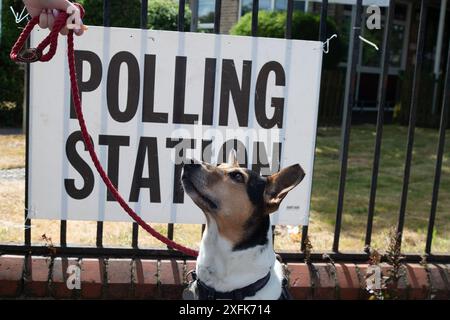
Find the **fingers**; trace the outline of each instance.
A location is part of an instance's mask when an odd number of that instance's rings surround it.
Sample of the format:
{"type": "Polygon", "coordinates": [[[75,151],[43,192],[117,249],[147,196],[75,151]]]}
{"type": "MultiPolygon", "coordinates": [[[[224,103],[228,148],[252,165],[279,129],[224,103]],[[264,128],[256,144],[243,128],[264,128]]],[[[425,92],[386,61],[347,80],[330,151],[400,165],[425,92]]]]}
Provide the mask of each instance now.
{"type": "Polygon", "coordinates": [[[45,29],[48,27],[48,19],[47,10],[45,9],[43,9],[39,17],[39,24],[40,28],[45,29]]]}
{"type": "Polygon", "coordinates": [[[48,27],[51,31],[52,30],[54,25],[55,19],[53,12],[51,9],[48,9],[47,11],[47,15],[48,27]]]}
{"type": "Polygon", "coordinates": [[[27,10],[31,17],[39,16],[41,14],[42,10],[41,6],[31,0],[23,0],[24,3],[27,10]]]}
{"type": "Polygon", "coordinates": [[[69,33],[69,29],[66,27],[65,27],[61,29],[60,34],[65,36],[69,33]]]}
{"type": "Polygon", "coordinates": [[[83,23],[81,20],[80,28],[79,29],[75,29],[74,31],[75,35],[80,36],[84,34],[85,30],[87,30],[87,28],[83,23]]]}
{"type": "MultiPolygon", "coordinates": [[[[45,29],[47,28],[51,30],[53,29],[55,22],[59,14],[59,10],[55,9],[40,9],[39,20],[39,24],[40,28],[45,29]]],[[[77,25],[75,28],[71,27],[74,31],[75,35],[80,36],[84,33],[87,28],[79,18],[78,14],[79,28],[77,25]]],[[[68,35],[69,29],[66,25],[62,30],[61,28],[60,34],[64,35],[68,35]]],[[[78,7],[74,9],[78,11],[78,7]]],[[[68,23],[70,23],[69,21],[68,19],[68,23]]],[[[76,22],[75,20],[72,22],[76,22]]]]}

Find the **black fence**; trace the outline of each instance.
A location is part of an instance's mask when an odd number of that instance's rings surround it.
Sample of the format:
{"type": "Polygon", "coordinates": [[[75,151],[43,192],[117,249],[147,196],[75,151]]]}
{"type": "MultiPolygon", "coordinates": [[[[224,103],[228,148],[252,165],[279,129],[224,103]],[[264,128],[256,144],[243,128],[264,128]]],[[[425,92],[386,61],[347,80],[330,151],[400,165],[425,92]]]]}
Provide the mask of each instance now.
{"type": "MultiPolygon", "coordinates": [[[[363,262],[368,260],[369,254],[363,250],[355,253],[341,252],[339,245],[342,221],[347,172],[352,113],[352,108],[355,102],[357,64],[360,48],[358,44],[361,28],[362,0],[356,0],[356,18],[352,27],[353,31],[349,49],[352,54],[349,62],[349,74],[343,116],[343,128],[341,146],[339,187],[333,245],[330,252],[315,253],[309,254],[306,247],[308,231],[308,226],[303,226],[301,246],[297,252],[279,252],[284,261],[303,261],[307,255],[314,261],[322,261],[324,253],[335,261],[363,262]]],[[[132,244],[130,248],[112,248],[103,246],[103,222],[97,222],[96,247],[76,247],[67,245],[67,221],[61,220],[60,225],[60,246],[54,247],[52,253],[61,256],[132,258],[146,258],[159,259],[170,258],[193,259],[171,249],[139,249],[139,229],[137,224],[133,222],[132,233],[132,244]]],[[[394,0],[390,0],[386,15],[384,44],[382,49],[381,70],[377,98],[377,117],[375,145],[373,159],[372,177],[368,210],[365,243],[367,248],[371,245],[372,232],[383,131],[389,62],[389,39],[394,13],[394,0]]],[[[421,0],[420,17],[411,104],[401,200],[397,226],[397,231],[401,237],[404,226],[414,141],[421,69],[424,58],[424,48],[427,11],[429,0],[421,0]]],[[[449,48],[445,78],[445,84],[436,161],[434,176],[434,182],[426,243],[423,254],[405,254],[405,260],[409,262],[420,262],[425,255],[428,262],[450,262],[450,254],[433,254],[431,250],[441,175],[450,96],[450,48],[449,48]]],[[[19,254],[50,255],[48,247],[31,245],[31,221],[25,213],[25,240],[23,245],[0,245],[0,254],[19,254]]],[[[322,0],[318,40],[325,42],[327,38],[326,22],[328,7],[328,0],[322,0]]],[[[294,1],[288,0],[285,38],[290,39],[292,35],[292,21],[294,1]]],[[[257,36],[258,24],[259,0],[254,0],[252,10],[252,36],[257,36]]],[[[220,25],[222,0],[215,0],[214,33],[220,33],[220,25]]],[[[103,0],[103,23],[105,27],[110,26],[111,1],[103,0]]],[[[179,0],[178,31],[184,31],[185,0],[179,0]]],[[[148,1],[142,1],[141,10],[141,28],[147,29],[148,1]]],[[[167,238],[174,239],[174,224],[168,224],[167,238]]],[[[25,203],[28,203],[28,169],[26,169],[25,203]]],[[[29,109],[29,80],[26,84],[26,105],[29,109]]],[[[27,147],[29,140],[27,134],[26,141],[27,147]]],[[[26,159],[28,165],[28,151],[26,159]]]]}

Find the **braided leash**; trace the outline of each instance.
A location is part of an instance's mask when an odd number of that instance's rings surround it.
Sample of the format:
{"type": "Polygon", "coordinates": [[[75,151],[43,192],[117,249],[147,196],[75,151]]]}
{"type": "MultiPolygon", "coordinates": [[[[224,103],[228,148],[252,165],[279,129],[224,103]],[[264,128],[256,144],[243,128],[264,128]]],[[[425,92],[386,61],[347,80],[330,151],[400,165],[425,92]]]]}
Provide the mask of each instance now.
{"type": "MultiPolygon", "coordinates": [[[[139,216],[125,201],[111,181],[102,166],[97,156],[84,119],[77,80],[75,65],[74,51],[73,30],[69,30],[67,37],[68,53],[68,61],[72,94],[74,106],[84,142],[91,158],[98,172],[106,186],[114,198],[129,216],[138,224],[151,235],[169,247],[188,255],[194,257],[198,256],[198,251],[183,246],[169,239],[158,232],[145,222],[139,216]]],[[[39,16],[36,16],[29,21],[11,50],[10,57],[13,61],[29,63],[38,61],[45,62],[50,61],[56,53],[58,36],[60,31],[65,27],[68,16],[66,12],[60,12],[49,35],[35,48],[22,50],[27,39],[33,29],[39,21],[39,16]],[[42,52],[50,45],[47,54],[42,52]]],[[[81,17],[84,17],[84,9],[79,3],[74,3],[80,10],[81,17]]]]}

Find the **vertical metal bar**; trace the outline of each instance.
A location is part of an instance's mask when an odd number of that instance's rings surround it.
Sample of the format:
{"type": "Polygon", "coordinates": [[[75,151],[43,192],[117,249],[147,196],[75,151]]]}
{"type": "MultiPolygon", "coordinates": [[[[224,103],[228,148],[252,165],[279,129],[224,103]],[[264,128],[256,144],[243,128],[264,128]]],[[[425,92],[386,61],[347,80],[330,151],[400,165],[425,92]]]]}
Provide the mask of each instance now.
{"type": "Polygon", "coordinates": [[[110,0],[103,0],[103,26],[106,27],[110,27],[111,25],[111,4],[110,0]]]}
{"type": "Polygon", "coordinates": [[[445,144],[445,137],[448,120],[448,112],[450,101],[450,43],[449,43],[447,59],[446,77],[444,87],[444,95],[442,105],[440,124],[439,135],[436,164],[432,198],[427,237],[425,252],[430,255],[431,249],[434,226],[437,206],[440,183],[441,172],[443,156],[445,144]]]}
{"type": "Polygon", "coordinates": [[[327,17],[328,9],[328,0],[322,0],[321,11],[320,21],[319,30],[319,40],[323,42],[326,40],[327,17]]]}
{"type": "MultiPolygon", "coordinates": [[[[293,0],[288,0],[287,3],[286,22],[285,38],[288,39],[292,39],[292,30],[293,10],[293,0]]],[[[272,226],[272,240],[274,246],[275,244],[275,226],[272,226]]]]}
{"type": "MultiPolygon", "coordinates": [[[[180,0],[179,2],[178,21],[178,31],[180,32],[184,32],[184,26],[185,6],[185,0],[180,0]]],[[[167,237],[171,240],[173,240],[174,232],[174,224],[172,223],[170,223],[166,226],[168,227],[167,232],[167,237]]],[[[172,248],[167,247],[170,249],[172,248]]]]}
{"type": "Polygon", "coordinates": [[[168,226],[167,237],[171,240],[173,240],[174,230],[174,225],[173,223],[169,223],[168,226]]]}
{"type": "Polygon", "coordinates": [[[272,231],[272,243],[274,247],[275,244],[275,233],[276,225],[272,225],[271,227],[272,231]]]}
{"type": "Polygon", "coordinates": [[[386,105],[386,93],[388,84],[389,66],[389,52],[390,48],[389,44],[390,40],[390,29],[394,13],[394,0],[390,0],[386,15],[386,19],[384,37],[381,65],[381,72],[379,80],[377,100],[378,106],[377,114],[376,135],[372,173],[371,187],[368,210],[368,218],[366,231],[365,244],[367,248],[371,243],[372,230],[376,196],[378,175],[379,173],[379,167],[384,120],[384,113],[386,105]]]}
{"type": "MultiPolygon", "coordinates": [[[[25,214],[25,218],[24,226],[25,224],[24,235],[24,243],[27,247],[31,245],[31,219],[28,218],[30,208],[29,205],[28,192],[29,186],[28,182],[29,174],[29,147],[30,143],[29,128],[29,121],[30,99],[30,64],[28,63],[25,67],[25,88],[26,92],[25,99],[25,106],[26,110],[25,121],[26,134],[25,139],[26,140],[25,157],[26,164],[25,169],[25,206],[26,206],[24,214],[25,214]]],[[[27,48],[31,47],[30,46],[30,38],[28,38],[26,44],[27,48]]]]}
{"type": "MultiPolygon", "coordinates": [[[[323,42],[326,41],[327,35],[327,24],[328,4],[328,0],[324,0],[322,1],[320,18],[319,33],[319,41],[323,42]]],[[[308,236],[308,225],[302,226],[302,228],[301,251],[304,252],[306,248],[306,240],[308,236]]],[[[317,135],[317,129],[316,131],[316,137],[317,135]]]]}
{"type": "MultiPolygon", "coordinates": [[[[111,4],[110,0],[104,0],[103,3],[103,26],[106,27],[110,27],[111,23],[111,4]]],[[[104,224],[103,226],[103,221],[97,221],[96,242],[96,246],[98,247],[102,247],[103,245],[103,230],[104,224]]]]}
{"type": "Polygon", "coordinates": [[[259,5],[259,0],[253,0],[252,7],[252,20],[251,35],[254,37],[256,37],[258,33],[258,23],[259,5]]]}
{"type": "Polygon", "coordinates": [[[66,247],[67,245],[67,220],[61,220],[60,223],[60,246],[62,247],[66,247]]]}
{"type": "MultiPolygon", "coordinates": [[[[144,30],[148,28],[148,0],[141,0],[141,10],[140,25],[141,29],[145,29],[144,30]]],[[[132,245],[131,243],[132,248],[138,248],[139,240],[139,225],[135,222],[133,222],[132,225],[132,245]]]]}
{"type": "Polygon", "coordinates": [[[306,248],[306,241],[308,234],[308,225],[304,225],[306,226],[302,226],[302,230],[301,245],[301,252],[304,252],[306,248]]]}
{"type": "Polygon", "coordinates": [[[292,39],[292,29],[293,11],[293,4],[294,0],[288,0],[287,5],[286,27],[285,36],[286,39],[292,39]]]}
{"type": "Polygon", "coordinates": [[[179,0],[178,17],[178,31],[183,32],[185,28],[184,28],[185,10],[185,0],[179,0]]]}
{"type": "Polygon", "coordinates": [[[220,34],[220,29],[221,13],[222,1],[220,0],[216,0],[215,2],[215,6],[214,25],[214,33],[216,34],[220,34]]]}
{"type": "Polygon", "coordinates": [[[193,32],[197,32],[198,30],[198,22],[199,16],[198,18],[199,4],[199,0],[191,0],[190,3],[191,11],[192,13],[191,18],[190,31],[193,32]]]}
{"type": "Polygon", "coordinates": [[[96,246],[98,247],[102,247],[103,245],[103,221],[97,221],[96,241],[96,246]]]}
{"type": "Polygon", "coordinates": [[[355,95],[357,72],[356,68],[359,55],[360,47],[358,40],[361,30],[361,22],[362,0],[357,0],[354,23],[353,26],[353,41],[349,49],[352,53],[351,58],[348,62],[350,65],[350,76],[346,84],[349,88],[347,99],[348,99],[348,104],[346,108],[343,126],[343,134],[341,152],[341,162],[338,201],[337,206],[335,232],[334,231],[333,251],[338,253],[343,209],[346,177],[347,173],[348,156],[352,111],[355,99],[355,95]]]}
{"type": "Polygon", "coordinates": [[[412,158],[412,154],[414,143],[414,139],[416,120],[416,114],[419,95],[419,86],[421,75],[421,71],[424,53],[425,36],[428,5],[428,0],[422,0],[421,5],[419,27],[416,56],[416,62],[414,70],[413,86],[412,91],[412,98],[410,110],[410,115],[408,131],[407,147],[404,171],[404,175],[402,192],[397,231],[400,235],[400,241],[401,243],[404,224],[407,201],[410,173],[412,158]]]}
{"type": "Polygon", "coordinates": [[[140,23],[141,29],[147,29],[148,27],[148,0],[141,0],[141,14],[140,23]]]}

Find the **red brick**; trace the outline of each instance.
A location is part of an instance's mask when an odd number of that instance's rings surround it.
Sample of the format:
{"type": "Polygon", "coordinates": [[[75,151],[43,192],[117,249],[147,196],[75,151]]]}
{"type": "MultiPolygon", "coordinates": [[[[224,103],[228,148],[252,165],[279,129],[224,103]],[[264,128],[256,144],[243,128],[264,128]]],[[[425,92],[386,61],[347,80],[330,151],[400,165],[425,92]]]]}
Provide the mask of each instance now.
{"type": "Polygon", "coordinates": [[[154,299],[158,298],[157,278],[158,268],[158,262],[155,260],[146,260],[136,259],[133,263],[133,275],[134,297],[140,299],[154,299]]]}
{"type": "Polygon", "coordinates": [[[313,268],[317,271],[311,273],[315,286],[313,291],[314,299],[323,300],[329,300],[336,299],[336,282],[334,277],[332,274],[333,268],[331,265],[324,263],[314,263],[313,268]]]}
{"type": "Polygon", "coordinates": [[[22,289],[22,279],[25,261],[25,257],[21,256],[14,256],[6,255],[0,257],[0,297],[15,297],[19,295],[22,289]]]}
{"type": "Polygon", "coordinates": [[[450,289],[450,272],[446,265],[442,264],[436,264],[436,265],[441,272],[441,274],[448,288],[450,289]]]}
{"type": "Polygon", "coordinates": [[[102,297],[103,293],[104,284],[105,266],[103,259],[83,259],[81,262],[81,294],[82,298],[89,299],[98,299],[102,297]]]}
{"type": "Polygon", "coordinates": [[[194,260],[188,260],[186,261],[185,262],[185,271],[183,279],[185,286],[192,280],[192,276],[188,276],[187,274],[192,271],[196,271],[196,261],[194,260]]]}
{"type": "Polygon", "coordinates": [[[359,293],[359,299],[361,300],[365,300],[369,299],[370,295],[370,294],[367,290],[366,283],[366,279],[367,269],[369,265],[367,264],[357,264],[355,268],[358,275],[360,289],[359,293]]]}
{"type": "Polygon", "coordinates": [[[163,299],[181,299],[184,287],[183,282],[183,273],[184,263],[181,261],[177,261],[173,259],[171,260],[160,261],[159,278],[159,286],[163,299]]]}
{"type": "MultiPolygon", "coordinates": [[[[387,283],[387,287],[384,291],[385,294],[389,295],[392,300],[392,298],[399,299],[407,299],[409,290],[408,280],[406,274],[406,270],[403,265],[400,271],[400,279],[396,283],[392,282],[387,283]]],[[[371,295],[366,288],[366,279],[368,264],[359,264],[358,267],[360,270],[360,284],[362,289],[360,299],[368,299],[371,295]]],[[[390,271],[393,267],[386,263],[381,263],[380,265],[383,277],[387,277],[390,275],[390,271]]]]}
{"type": "Polygon", "coordinates": [[[290,291],[293,297],[299,300],[310,299],[312,298],[311,279],[308,265],[301,263],[289,263],[288,265],[290,285],[290,291]]]}
{"type": "Polygon", "coordinates": [[[69,276],[67,272],[69,266],[78,264],[78,259],[74,258],[55,258],[53,265],[51,286],[50,287],[52,292],[52,296],[56,298],[65,299],[72,298],[74,291],[69,289],[67,286],[67,280],[69,276]]]}
{"type": "Polygon", "coordinates": [[[336,275],[338,283],[339,289],[339,298],[345,300],[355,300],[359,298],[360,294],[360,284],[355,264],[349,264],[341,263],[336,265],[336,275]]]}
{"type": "Polygon", "coordinates": [[[38,297],[45,297],[49,295],[49,271],[51,260],[51,258],[47,257],[31,257],[27,262],[27,274],[25,280],[25,292],[27,296],[38,297]]]}
{"type": "Polygon", "coordinates": [[[431,299],[435,299],[440,300],[449,298],[449,291],[450,289],[444,274],[442,272],[443,270],[436,265],[428,264],[428,268],[431,284],[432,291],[431,292],[431,299]]]}
{"type": "Polygon", "coordinates": [[[129,298],[131,294],[131,279],[132,259],[109,259],[107,265],[107,278],[108,282],[107,291],[107,297],[111,299],[122,299],[129,298]]]}
{"type": "Polygon", "coordinates": [[[424,267],[419,264],[406,264],[407,276],[409,287],[409,292],[408,299],[427,299],[429,292],[429,284],[428,275],[424,267]]]}

